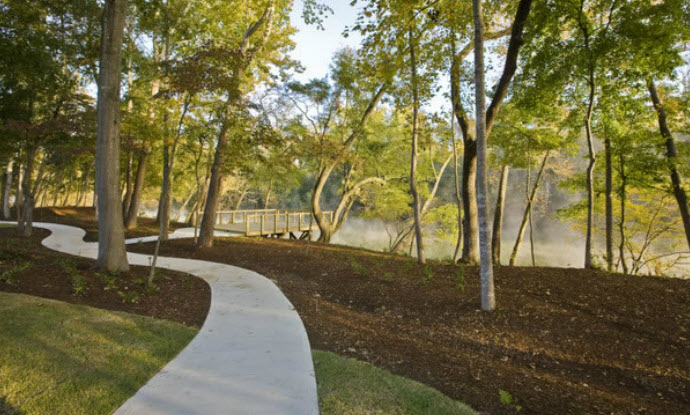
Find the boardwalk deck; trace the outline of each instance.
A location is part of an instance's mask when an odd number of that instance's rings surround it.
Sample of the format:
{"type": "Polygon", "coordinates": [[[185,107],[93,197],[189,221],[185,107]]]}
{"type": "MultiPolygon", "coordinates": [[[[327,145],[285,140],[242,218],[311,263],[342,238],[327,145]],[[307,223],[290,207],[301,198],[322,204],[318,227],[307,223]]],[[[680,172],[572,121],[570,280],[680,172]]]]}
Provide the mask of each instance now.
{"type": "MultiPolygon", "coordinates": [[[[245,210],[221,211],[216,214],[215,229],[227,231],[242,234],[246,236],[280,236],[289,235],[293,237],[305,237],[311,232],[318,229],[315,221],[310,212],[290,210],[274,209],[263,209],[259,210],[245,210]]],[[[332,219],[332,212],[323,212],[327,220],[332,219]]]]}

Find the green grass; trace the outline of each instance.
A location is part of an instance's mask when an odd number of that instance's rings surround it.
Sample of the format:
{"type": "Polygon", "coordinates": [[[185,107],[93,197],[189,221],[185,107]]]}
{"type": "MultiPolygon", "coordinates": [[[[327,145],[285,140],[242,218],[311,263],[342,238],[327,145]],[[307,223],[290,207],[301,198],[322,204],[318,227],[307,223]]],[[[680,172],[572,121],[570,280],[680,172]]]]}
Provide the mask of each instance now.
{"type": "Polygon", "coordinates": [[[0,408],[0,414],[90,414],[110,414],[135,392],[166,363],[179,353],[195,335],[197,330],[180,324],[131,314],[103,310],[17,294],[0,293],[0,408]]]}
{"type": "Polygon", "coordinates": [[[397,376],[369,364],[322,351],[314,351],[313,356],[315,365],[319,396],[319,403],[322,415],[463,415],[477,414],[471,408],[447,397],[435,389],[412,380],[397,376]]]}
{"type": "MultiPolygon", "coordinates": [[[[196,334],[196,330],[176,323],[130,314],[103,310],[23,295],[0,293],[0,415],[35,414],[110,414],[132,395],[167,362],[173,358],[196,334]]],[[[455,415],[477,414],[473,410],[429,387],[408,379],[397,376],[368,364],[322,351],[313,351],[322,415],[400,415],[404,414],[455,415]]]]}

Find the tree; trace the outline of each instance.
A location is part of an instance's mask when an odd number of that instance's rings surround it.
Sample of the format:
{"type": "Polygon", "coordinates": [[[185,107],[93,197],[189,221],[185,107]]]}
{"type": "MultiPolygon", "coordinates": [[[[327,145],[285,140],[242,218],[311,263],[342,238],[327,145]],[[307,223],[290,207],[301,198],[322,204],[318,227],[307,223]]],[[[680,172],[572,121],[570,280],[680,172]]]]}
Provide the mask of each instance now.
{"type": "Polygon", "coordinates": [[[98,196],[99,238],[98,244],[99,248],[97,265],[100,269],[111,272],[129,270],[125,248],[120,185],[120,129],[119,108],[123,34],[128,0],[107,0],[104,9],[99,71],[97,108],[98,114],[98,129],[96,153],[96,189],[98,196]]]}

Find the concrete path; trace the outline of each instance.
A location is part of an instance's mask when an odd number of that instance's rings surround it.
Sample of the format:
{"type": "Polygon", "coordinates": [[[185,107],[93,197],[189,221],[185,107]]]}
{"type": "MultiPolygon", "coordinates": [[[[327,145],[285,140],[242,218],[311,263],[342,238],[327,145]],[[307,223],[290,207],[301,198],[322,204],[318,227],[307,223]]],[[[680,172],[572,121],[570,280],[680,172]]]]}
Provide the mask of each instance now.
{"type": "MultiPolygon", "coordinates": [[[[195,414],[214,415],[219,414],[246,415],[318,415],[318,402],[314,371],[309,342],[302,321],[289,301],[271,281],[257,273],[233,266],[204,261],[174,258],[159,257],[158,262],[160,267],[193,274],[207,281],[212,290],[212,301],[206,321],[198,334],[187,347],[116,411],[115,415],[170,415],[195,414]]],[[[52,230],[52,235],[43,240],[43,245],[57,251],[89,258],[97,258],[97,244],[83,242],[84,230],[70,226],[35,222],[33,226],[52,230]]],[[[131,265],[149,265],[149,255],[128,253],[128,258],[131,265]]]]}
{"type": "MultiPolygon", "coordinates": [[[[173,239],[194,238],[194,228],[190,227],[191,228],[180,228],[169,234],[168,239],[173,239]]],[[[130,238],[125,240],[125,244],[134,244],[150,242],[155,242],[158,238],[157,234],[152,236],[130,238]]],[[[226,231],[215,230],[213,234],[217,237],[229,237],[238,236],[240,234],[226,231]]]]}

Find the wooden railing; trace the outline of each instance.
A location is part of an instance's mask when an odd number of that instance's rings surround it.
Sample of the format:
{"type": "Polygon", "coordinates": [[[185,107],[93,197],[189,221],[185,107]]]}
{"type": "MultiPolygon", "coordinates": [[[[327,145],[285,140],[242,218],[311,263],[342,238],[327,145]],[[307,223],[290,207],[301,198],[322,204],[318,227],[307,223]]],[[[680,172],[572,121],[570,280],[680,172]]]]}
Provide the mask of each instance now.
{"type": "MultiPolygon", "coordinates": [[[[282,235],[289,234],[293,232],[306,232],[312,230],[316,223],[310,212],[284,209],[257,209],[253,210],[244,210],[222,211],[216,213],[216,224],[218,229],[232,230],[243,233],[248,236],[282,235]]],[[[324,213],[325,219],[331,222],[333,213],[329,211],[324,213]]]]}

